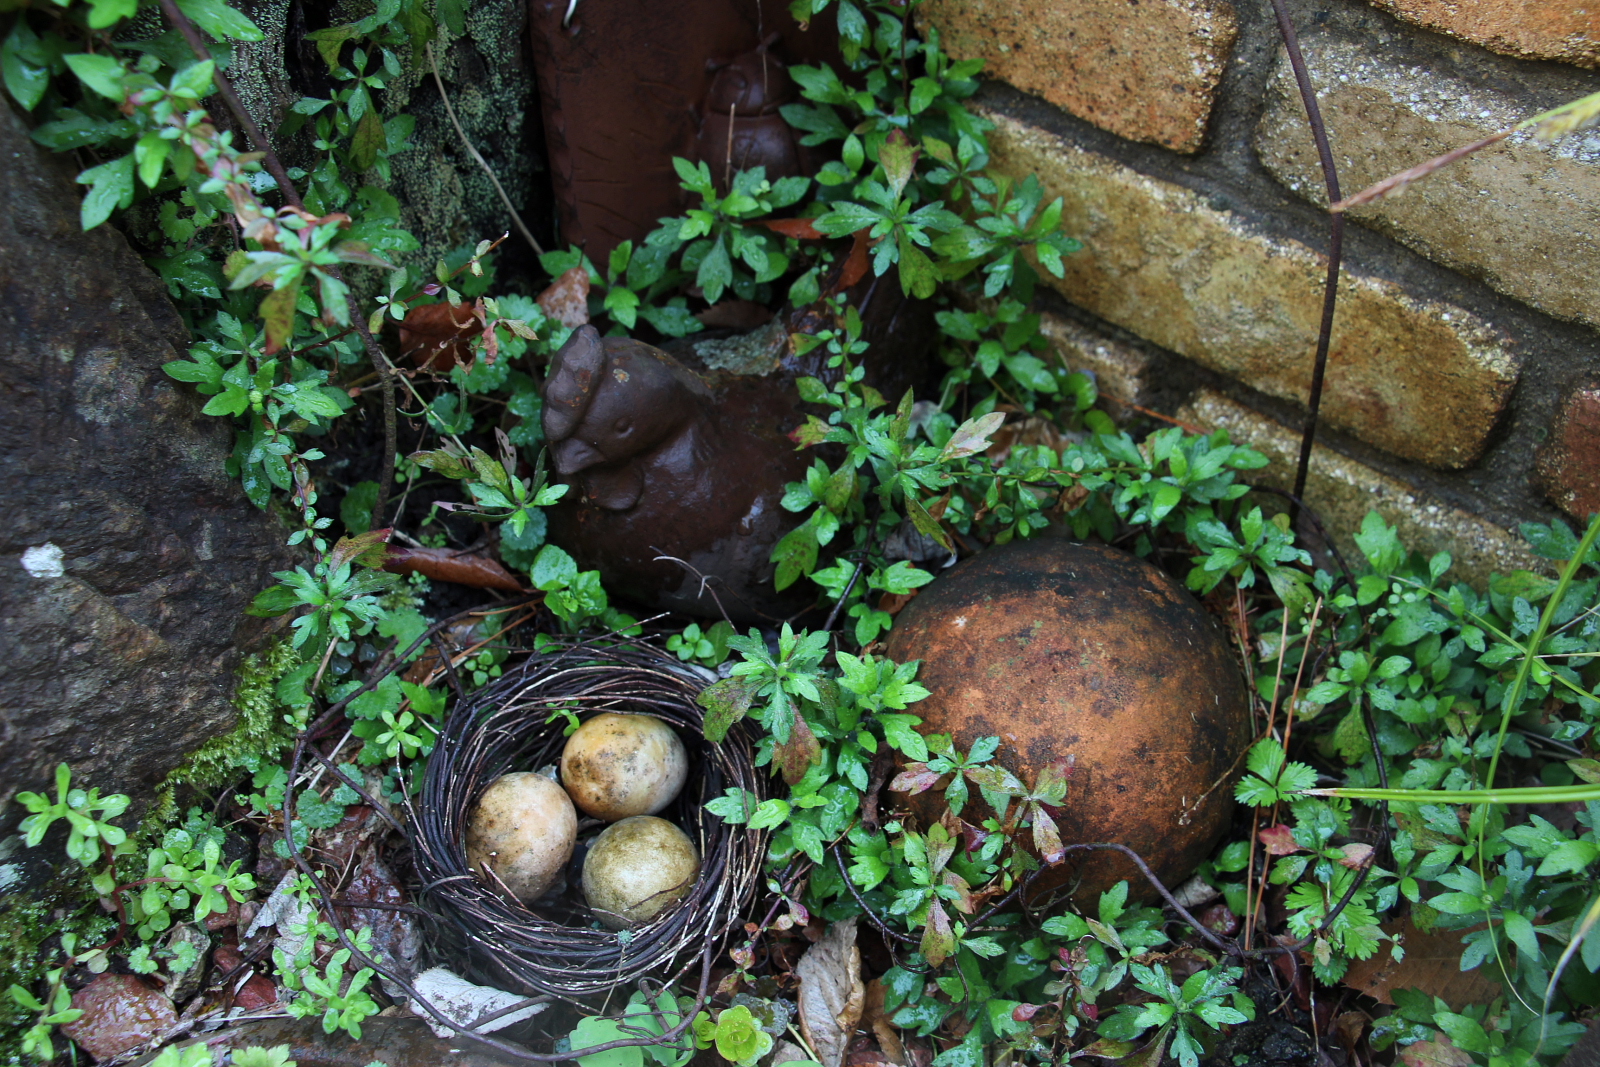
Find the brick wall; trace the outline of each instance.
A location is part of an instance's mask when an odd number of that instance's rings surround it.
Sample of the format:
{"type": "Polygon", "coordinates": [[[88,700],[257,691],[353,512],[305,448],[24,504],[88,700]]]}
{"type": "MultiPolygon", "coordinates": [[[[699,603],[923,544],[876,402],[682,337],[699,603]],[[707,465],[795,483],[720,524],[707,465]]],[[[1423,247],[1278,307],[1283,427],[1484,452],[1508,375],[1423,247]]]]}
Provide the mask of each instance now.
{"type": "MultiPolygon", "coordinates": [[[[1326,275],[1327,200],[1309,126],[1266,0],[932,0],[923,13],[957,57],[983,56],[993,79],[975,101],[997,125],[990,138],[996,165],[1019,176],[1033,171],[1065,204],[1064,225],[1087,245],[1040,300],[1048,335],[1070,367],[1095,372],[1103,394],[1205,427],[1222,426],[1282,461],[1268,481],[1291,482],[1326,275]]],[[[1536,565],[1513,532],[1519,522],[1600,511],[1600,132],[1547,145],[1519,135],[1351,216],[1319,440],[1307,497],[1345,542],[1369,507],[1382,512],[1422,549],[1449,549],[1466,577],[1536,565]]],[[[1600,86],[1600,4],[1586,0],[1289,0],[1346,193],[1600,86]]]]}

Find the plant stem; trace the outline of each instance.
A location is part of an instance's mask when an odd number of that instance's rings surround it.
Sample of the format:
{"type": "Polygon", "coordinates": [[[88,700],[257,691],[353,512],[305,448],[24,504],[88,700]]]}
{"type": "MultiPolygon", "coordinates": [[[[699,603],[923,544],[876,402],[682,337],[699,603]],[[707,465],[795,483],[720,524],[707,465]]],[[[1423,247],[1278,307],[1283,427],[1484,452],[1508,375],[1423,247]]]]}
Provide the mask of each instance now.
{"type": "MultiPolygon", "coordinates": [[[[303,211],[303,204],[286,171],[260,127],[250,115],[230,83],[219,67],[214,74],[214,82],[229,111],[244,130],[254,148],[263,154],[263,164],[274,179],[284,200],[291,207],[303,211]]],[[[168,22],[182,35],[198,59],[208,62],[212,58],[197,28],[177,6],[175,0],[159,0],[161,9],[168,22]]]]}
{"type": "MultiPolygon", "coordinates": [[[[1303,433],[1293,493],[1295,498],[1303,498],[1319,414],[1332,328],[1336,306],[1338,281],[1341,266],[1344,214],[1330,212],[1328,262],[1321,319],[1308,401],[1308,414],[1303,433]]],[[[1330,205],[1341,199],[1336,169],[1314,89],[1284,0],[1271,0],[1280,32],[1302,99],[1317,150],[1330,205]]],[[[1296,502],[1292,519],[1298,517],[1299,506],[1296,502]]]]}

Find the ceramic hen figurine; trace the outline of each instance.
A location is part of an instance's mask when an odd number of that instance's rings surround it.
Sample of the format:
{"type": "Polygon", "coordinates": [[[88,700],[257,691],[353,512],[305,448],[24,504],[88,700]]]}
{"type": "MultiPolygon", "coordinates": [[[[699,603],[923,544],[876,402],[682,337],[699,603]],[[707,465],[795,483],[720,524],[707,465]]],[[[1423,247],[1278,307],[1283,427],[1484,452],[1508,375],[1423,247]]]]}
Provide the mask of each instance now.
{"type": "Polygon", "coordinates": [[[552,360],[544,392],[543,424],[557,474],[575,488],[550,514],[550,539],[570,552],[585,569],[599,569],[608,590],[645,605],[710,617],[726,613],[737,622],[755,622],[788,615],[805,606],[806,589],[781,596],[772,590],[771,548],[799,519],[779,506],[786,482],[802,479],[808,461],[784,435],[798,422],[791,387],[775,378],[702,378],[658,349],[628,338],[601,338],[592,325],[578,329],[552,360]],[[661,559],[674,556],[694,569],[661,559]]]}
{"type": "Polygon", "coordinates": [[[708,64],[715,72],[705,102],[696,147],[698,158],[709,163],[719,189],[726,192],[726,176],[732,171],[763,167],[769,182],[800,173],[805,169],[793,131],[778,110],[797,95],[785,65],[769,52],[778,35],[771,35],[760,47],[728,62],[708,64]]]}

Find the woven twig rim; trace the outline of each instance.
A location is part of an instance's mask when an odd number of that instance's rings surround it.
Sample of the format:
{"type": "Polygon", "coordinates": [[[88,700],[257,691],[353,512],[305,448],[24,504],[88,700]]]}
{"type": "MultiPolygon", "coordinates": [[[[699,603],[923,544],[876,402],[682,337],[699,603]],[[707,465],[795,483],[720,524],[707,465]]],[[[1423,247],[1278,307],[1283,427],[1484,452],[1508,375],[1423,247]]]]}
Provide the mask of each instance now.
{"type": "Polygon", "coordinates": [[[723,942],[738,928],[760,882],[767,834],[727,823],[705,811],[704,805],[734,786],[765,797],[764,777],[755,770],[750,736],[736,727],[720,745],[704,741],[702,712],[694,698],[715,677],[641,641],[590,642],[559,638],[456,707],[447,718],[428,765],[411,824],[416,868],[424,901],[460,932],[462,948],[485,979],[518,985],[531,992],[578,996],[601,992],[648,975],[661,977],[685,957],[704,958],[707,941],[723,942]],[[466,864],[465,835],[470,813],[488,784],[510,770],[534,770],[558,760],[564,742],[562,717],[545,722],[557,708],[572,709],[583,719],[607,711],[651,714],[679,730],[691,755],[690,777],[676,803],[661,814],[678,824],[695,842],[701,857],[701,873],[688,897],[654,921],[627,934],[552,921],[481,881],[466,864]]]}

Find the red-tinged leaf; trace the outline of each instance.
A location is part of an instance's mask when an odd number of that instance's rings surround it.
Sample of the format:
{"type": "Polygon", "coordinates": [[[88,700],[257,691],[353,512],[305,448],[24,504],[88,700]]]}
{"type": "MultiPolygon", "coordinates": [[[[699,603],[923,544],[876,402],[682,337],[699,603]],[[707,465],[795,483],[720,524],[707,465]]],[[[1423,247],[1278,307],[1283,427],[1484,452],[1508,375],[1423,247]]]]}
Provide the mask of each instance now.
{"type": "Polygon", "coordinates": [[[1363,843],[1353,842],[1340,846],[1344,856],[1337,862],[1349,869],[1358,869],[1371,862],[1375,849],[1370,845],[1363,843]]]}
{"type": "Polygon", "coordinates": [[[1282,824],[1262,828],[1258,833],[1258,838],[1265,847],[1270,856],[1284,856],[1303,850],[1293,838],[1291,828],[1282,824]]]}
{"type": "Polygon", "coordinates": [[[1013,1009],[1012,1015],[1013,1021],[1024,1022],[1031,1020],[1043,1006],[1026,1003],[1022,1003],[1013,1009]]]}
{"type": "Polygon", "coordinates": [[[1123,1060],[1134,1051],[1135,1046],[1130,1042],[1102,1038],[1093,1042],[1075,1054],[1073,1058],[1082,1057],[1090,1057],[1109,1060],[1123,1060]]]}
{"type": "Polygon", "coordinates": [[[924,535],[932,538],[948,552],[954,552],[954,547],[949,536],[937,520],[933,518],[919,501],[908,495],[904,500],[906,510],[916,529],[924,535]]]}
{"type": "Polygon", "coordinates": [[[970,915],[976,912],[978,902],[972,893],[966,880],[954,872],[946,870],[942,873],[941,877],[944,884],[956,890],[958,897],[953,903],[957,910],[964,914],[970,915]]]}
{"type": "Polygon", "coordinates": [[[399,329],[401,356],[412,360],[417,366],[443,373],[459,363],[469,363],[472,357],[472,338],[483,327],[474,308],[467,305],[438,303],[410,309],[399,329]]]}
{"type": "Polygon", "coordinates": [[[808,415],[806,422],[788,434],[789,439],[795,442],[797,448],[802,448],[815,446],[825,442],[832,428],[825,422],[814,415],[808,415]]]}
{"type": "Polygon", "coordinates": [[[1098,1005],[1080,1001],[1076,1012],[1080,1017],[1085,1018],[1092,1022],[1098,1021],[1098,1005]]]}
{"type": "Polygon", "coordinates": [[[259,306],[259,314],[265,324],[265,352],[270,355],[280,350],[292,335],[297,298],[301,287],[300,278],[291,283],[272,291],[263,298],[259,306]]]}
{"type": "Polygon", "coordinates": [[[969,856],[982,848],[990,835],[989,831],[969,823],[964,820],[959,820],[962,835],[965,840],[965,850],[969,856]]]}
{"type": "Polygon", "coordinates": [[[1230,937],[1237,933],[1242,925],[1239,917],[1224,903],[1219,902],[1200,913],[1199,920],[1201,925],[1225,937],[1230,937]]]}
{"type": "Polygon", "coordinates": [[[940,902],[935,900],[930,905],[924,933],[920,945],[920,951],[929,964],[935,967],[940,966],[954,951],[956,942],[949,919],[940,902]]]}
{"type": "Polygon", "coordinates": [[[1066,854],[1060,838],[1059,830],[1054,821],[1037,802],[1029,802],[1029,810],[1032,827],[1033,844],[1043,862],[1047,865],[1053,866],[1063,861],[1066,854]]]}
{"type": "Polygon", "coordinates": [[[851,249],[844,262],[840,275],[832,291],[837,292],[849,289],[866,276],[869,266],[868,252],[874,243],[868,236],[869,228],[864,228],[855,233],[851,249]]]}
{"type": "Polygon", "coordinates": [[[807,240],[822,240],[827,236],[815,228],[814,219],[804,218],[788,218],[786,219],[770,219],[756,220],[755,224],[763,226],[785,237],[807,240]]]}
{"type": "Polygon", "coordinates": [[[1068,784],[1074,773],[1076,756],[1070,754],[1062,758],[1050,762],[1041,768],[1035,780],[1032,796],[1039,803],[1051,806],[1060,806],[1067,796],[1068,784]]]}
{"type": "Polygon", "coordinates": [[[384,566],[385,558],[385,546],[392,532],[390,528],[370,530],[360,534],[339,538],[328,555],[329,569],[334,569],[346,562],[373,568],[384,566]]]}
{"type": "Polygon", "coordinates": [[[964,774],[969,781],[981,788],[1002,793],[1014,797],[1027,795],[1026,787],[1016,776],[1003,767],[995,765],[966,768],[964,774]]]}
{"type": "Polygon", "coordinates": [[[574,330],[590,321],[587,302],[590,286],[590,281],[587,269],[581,264],[566,271],[538,296],[537,302],[546,313],[574,330]]]}
{"type": "Polygon", "coordinates": [[[889,785],[891,791],[902,792],[912,795],[917,795],[934,787],[941,779],[943,775],[928,768],[926,763],[918,762],[909,762],[903,772],[896,775],[889,785]]]}
{"type": "Polygon", "coordinates": [[[774,757],[779,763],[786,783],[793,786],[802,780],[812,765],[821,759],[820,746],[816,737],[800,712],[796,708],[789,741],[774,747],[774,757]]]}
{"type": "Polygon", "coordinates": [[[748,676],[736,676],[715,683],[705,689],[696,697],[696,701],[706,712],[702,730],[706,739],[715,743],[723,741],[732,725],[745,717],[752,702],[761,687],[748,676]]]}
{"type": "Polygon", "coordinates": [[[483,556],[461,553],[457,550],[390,546],[383,562],[383,570],[398,574],[420,573],[434,580],[446,581],[478,588],[518,592],[524,591],[523,584],[497,561],[483,556]]]}
{"type": "Polygon", "coordinates": [[[343,241],[334,246],[334,250],[341,262],[355,263],[393,271],[394,266],[371,252],[366,243],[355,241],[343,241]]]}

